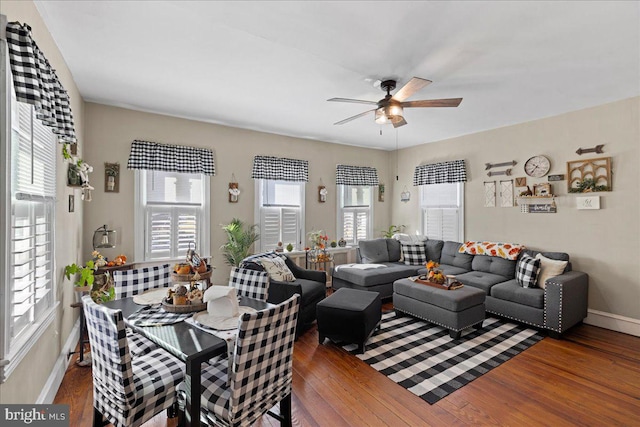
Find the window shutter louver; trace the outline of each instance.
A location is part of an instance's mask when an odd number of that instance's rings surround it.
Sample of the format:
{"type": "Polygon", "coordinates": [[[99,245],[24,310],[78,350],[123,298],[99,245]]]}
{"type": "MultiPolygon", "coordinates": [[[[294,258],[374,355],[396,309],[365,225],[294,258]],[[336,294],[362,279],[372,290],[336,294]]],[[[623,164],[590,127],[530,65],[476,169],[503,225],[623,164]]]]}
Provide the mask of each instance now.
{"type": "Polygon", "coordinates": [[[282,235],[281,240],[285,246],[289,243],[296,245],[300,243],[300,236],[299,229],[300,231],[299,216],[298,209],[282,209],[282,235]]]}
{"type": "Polygon", "coordinates": [[[273,207],[263,207],[260,230],[261,236],[262,246],[264,250],[271,250],[275,248],[280,238],[280,209],[273,207]]]}
{"type": "Polygon", "coordinates": [[[360,211],[362,210],[356,212],[356,217],[357,229],[356,236],[358,240],[364,240],[367,238],[368,222],[368,211],[360,211]]]}

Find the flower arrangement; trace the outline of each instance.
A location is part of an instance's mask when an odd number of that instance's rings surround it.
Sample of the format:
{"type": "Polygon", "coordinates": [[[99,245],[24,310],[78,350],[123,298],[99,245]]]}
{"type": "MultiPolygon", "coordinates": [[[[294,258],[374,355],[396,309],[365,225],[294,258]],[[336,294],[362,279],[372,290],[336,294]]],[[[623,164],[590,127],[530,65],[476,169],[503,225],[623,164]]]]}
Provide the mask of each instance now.
{"type": "Polygon", "coordinates": [[[308,233],[309,240],[314,248],[324,249],[326,246],[328,240],[328,236],[321,230],[315,230],[308,233]]]}
{"type": "Polygon", "coordinates": [[[446,279],[442,271],[438,269],[440,263],[430,260],[426,263],[426,267],[428,271],[427,276],[427,280],[434,283],[441,284],[445,283],[446,279]]]}

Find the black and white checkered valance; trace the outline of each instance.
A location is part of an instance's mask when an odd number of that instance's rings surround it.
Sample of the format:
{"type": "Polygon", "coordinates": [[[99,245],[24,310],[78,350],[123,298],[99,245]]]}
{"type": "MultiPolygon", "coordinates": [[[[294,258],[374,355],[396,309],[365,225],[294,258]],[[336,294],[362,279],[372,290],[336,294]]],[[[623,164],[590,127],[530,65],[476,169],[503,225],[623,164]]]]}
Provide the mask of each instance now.
{"type": "Polygon", "coordinates": [[[215,175],[215,164],[212,150],[204,148],[199,148],[186,146],[162,144],[148,141],[134,140],[132,143],[127,168],[186,173],[199,173],[207,175],[215,175]]]}
{"type": "Polygon", "coordinates": [[[275,157],[271,156],[255,156],[253,166],[251,177],[255,179],[263,179],[287,181],[308,182],[308,161],[302,160],[275,157]]]}
{"type": "Polygon", "coordinates": [[[337,165],[336,170],[336,184],[339,185],[364,186],[369,186],[378,185],[379,182],[376,168],[359,166],[337,165]]]}
{"type": "Polygon", "coordinates": [[[456,160],[454,161],[444,162],[424,165],[420,165],[415,167],[413,182],[414,186],[430,184],[452,183],[459,182],[467,182],[466,174],[465,161],[463,160],[456,160]]]}
{"type": "Polygon", "coordinates": [[[54,134],[58,135],[58,143],[76,143],[73,117],[68,94],[60,82],[54,70],[31,36],[31,26],[17,22],[7,23],[6,32],[11,72],[17,101],[34,105],[37,118],[41,120],[45,125],[51,127],[54,134]]]}

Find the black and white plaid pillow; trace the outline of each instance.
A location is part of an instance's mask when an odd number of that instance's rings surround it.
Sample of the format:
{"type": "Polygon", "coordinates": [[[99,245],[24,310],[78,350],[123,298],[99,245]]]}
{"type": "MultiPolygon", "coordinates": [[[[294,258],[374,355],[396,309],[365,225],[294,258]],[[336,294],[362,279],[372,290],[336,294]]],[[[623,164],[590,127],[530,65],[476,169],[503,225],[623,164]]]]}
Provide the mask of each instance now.
{"type": "Polygon", "coordinates": [[[537,278],[540,272],[540,260],[532,257],[528,255],[524,254],[520,259],[517,264],[516,269],[516,279],[518,283],[522,286],[526,288],[532,288],[536,287],[537,278]]]}
{"type": "Polygon", "coordinates": [[[427,262],[426,255],[426,250],[424,242],[415,242],[411,243],[405,242],[401,242],[402,248],[402,253],[405,265],[421,265],[427,262]]]}

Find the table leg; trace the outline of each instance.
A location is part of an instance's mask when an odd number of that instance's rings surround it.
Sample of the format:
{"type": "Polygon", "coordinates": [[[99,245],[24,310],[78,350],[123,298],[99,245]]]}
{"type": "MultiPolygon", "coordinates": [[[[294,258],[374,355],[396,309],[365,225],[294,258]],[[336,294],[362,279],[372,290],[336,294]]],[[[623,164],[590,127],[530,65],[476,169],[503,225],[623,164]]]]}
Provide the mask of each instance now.
{"type": "Polygon", "coordinates": [[[200,426],[200,410],[201,378],[201,361],[187,361],[185,383],[186,381],[186,409],[185,413],[187,426],[198,427],[200,426]]]}

